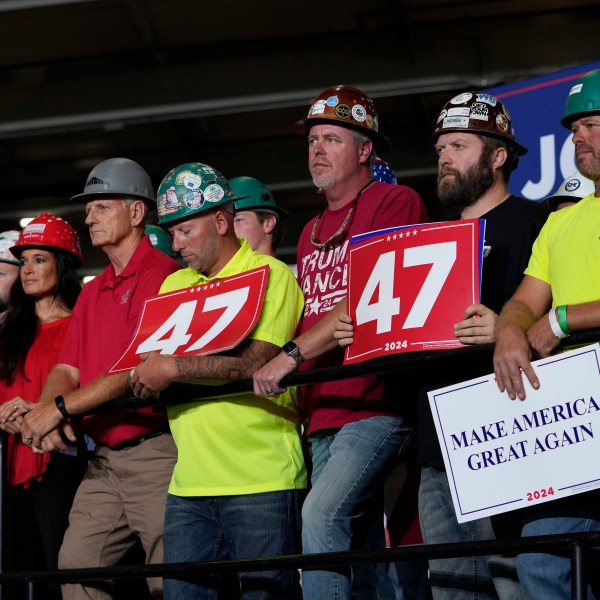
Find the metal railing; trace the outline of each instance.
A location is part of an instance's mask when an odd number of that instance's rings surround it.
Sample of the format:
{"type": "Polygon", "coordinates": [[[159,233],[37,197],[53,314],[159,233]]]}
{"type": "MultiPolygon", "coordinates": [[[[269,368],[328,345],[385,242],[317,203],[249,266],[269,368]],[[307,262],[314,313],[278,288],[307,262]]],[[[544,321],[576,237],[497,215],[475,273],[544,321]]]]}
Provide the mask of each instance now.
{"type": "MultiPolygon", "coordinates": [[[[395,547],[374,551],[354,551],[269,557],[236,560],[146,565],[127,565],[97,568],[68,569],[55,571],[0,572],[0,597],[2,585],[12,582],[26,582],[26,600],[36,600],[36,584],[59,583],[85,583],[112,580],[157,577],[197,579],[209,574],[229,572],[246,572],[279,569],[317,569],[334,568],[365,563],[386,563],[420,559],[434,559],[481,555],[561,551],[570,553],[572,572],[572,599],[585,600],[587,596],[586,563],[587,553],[591,547],[600,547],[600,531],[576,534],[528,537],[508,542],[499,540],[438,544],[425,544],[395,547]]],[[[450,370],[456,375],[464,371],[466,380],[491,371],[493,344],[447,350],[397,354],[357,364],[291,374],[282,380],[282,386],[296,386],[370,375],[426,377],[437,370],[450,370]]],[[[227,395],[246,392],[252,389],[252,381],[243,380],[216,387],[210,386],[175,384],[164,390],[159,399],[142,400],[135,398],[114,400],[91,412],[95,414],[146,406],[191,402],[227,395]]],[[[600,339],[600,328],[570,335],[569,345],[592,343],[600,339]]],[[[5,473],[4,442],[0,435],[0,472],[5,473]]],[[[0,544],[0,565],[4,564],[3,560],[6,549],[0,544]]],[[[4,476],[0,480],[0,504],[3,498],[4,476]]]]}
{"type": "Polygon", "coordinates": [[[497,554],[516,554],[526,552],[540,552],[569,551],[571,556],[572,576],[572,599],[585,600],[587,596],[587,583],[585,569],[586,552],[590,547],[600,546],[600,531],[576,534],[529,537],[510,542],[484,541],[441,544],[425,544],[387,548],[377,551],[352,551],[205,562],[117,566],[101,568],[69,569],[54,571],[25,571],[0,574],[0,585],[13,581],[26,583],[26,600],[35,600],[35,585],[42,583],[86,583],[110,580],[156,577],[179,578],[189,580],[197,580],[216,573],[247,572],[281,569],[326,569],[368,563],[386,563],[420,559],[435,559],[497,554]]]}

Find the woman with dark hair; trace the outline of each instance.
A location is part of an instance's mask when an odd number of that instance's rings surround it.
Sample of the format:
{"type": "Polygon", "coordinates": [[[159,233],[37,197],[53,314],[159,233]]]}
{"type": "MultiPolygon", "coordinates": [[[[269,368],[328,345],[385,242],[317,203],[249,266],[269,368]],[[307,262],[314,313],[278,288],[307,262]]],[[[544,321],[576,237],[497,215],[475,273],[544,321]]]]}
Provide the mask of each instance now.
{"type": "MultiPolygon", "coordinates": [[[[43,213],[23,229],[17,242],[10,250],[20,261],[20,274],[10,290],[8,308],[0,327],[0,428],[10,434],[18,434],[23,417],[38,399],[48,374],[56,362],[71,318],[71,313],[81,289],[76,270],[83,262],[77,233],[67,222],[48,213],[43,213]]],[[[68,522],[68,517],[73,498],[86,467],[85,455],[78,457],[74,445],[68,452],[37,454],[22,443],[20,435],[9,435],[8,441],[7,473],[9,506],[7,558],[11,564],[9,570],[41,568],[56,569],[58,553],[68,522]]]]}

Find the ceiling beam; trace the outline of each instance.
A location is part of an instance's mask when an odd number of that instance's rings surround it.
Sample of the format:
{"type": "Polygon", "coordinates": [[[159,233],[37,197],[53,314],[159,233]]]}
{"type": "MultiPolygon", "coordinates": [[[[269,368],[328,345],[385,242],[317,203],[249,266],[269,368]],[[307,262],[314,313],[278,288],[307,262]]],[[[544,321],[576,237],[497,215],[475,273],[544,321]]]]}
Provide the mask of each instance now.
{"type": "MultiPolygon", "coordinates": [[[[18,120],[12,119],[0,122],[0,139],[13,139],[42,134],[57,134],[75,130],[98,129],[113,130],[122,128],[130,124],[138,124],[194,118],[256,112],[295,107],[305,107],[322,90],[315,88],[309,89],[221,98],[206,99],[168,104],[159,104],[126,108],[115,108],[110,110],[67,114],[18,120]]],[[[462,86],[480,85],[480,77],[475,75],[471,77],[445,76],[415,80],[399,80],[365,84],[360,87],[374,98],[403,96],[452,90],[462,86]]]]}
{"type": "Polygon", "coordinates": [[[0,0],[0,12],[4,12],[26,10],[36,8],[57,6],[67,4],[77,4],[85,2],[96,2],[100,0],[0,0]]]}

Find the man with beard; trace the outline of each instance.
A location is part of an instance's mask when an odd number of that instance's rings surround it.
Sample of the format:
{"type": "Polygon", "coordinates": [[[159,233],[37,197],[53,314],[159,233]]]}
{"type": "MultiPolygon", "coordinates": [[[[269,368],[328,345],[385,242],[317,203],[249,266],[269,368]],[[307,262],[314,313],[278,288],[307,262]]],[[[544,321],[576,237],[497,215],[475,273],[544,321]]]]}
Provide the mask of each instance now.
{"type": "MultiPolygon", "coordinates": [[[[481,303],[466,307],[463,320],[455,324],[455,335],[464,345],[494,342],[497,314],[520,283],[531,252],[531,247],[547,217],[549,211],[539,204],[511,195],[508,189],[509,178],[519,159],[527,150],[516,141],[508,109],[496,98],[488,93],[466,92],[453,97],[441,111],[434,134],[435,148],[438,158],[437,194],[442,202],[458,208],[461,219],[485,218],[486,223],[482,280],[481,303]]],[[[486,518],[460,524],[456,518],[442,456],[429,405],[427,391],[455,383],[456,377],[450,372],[436,373],[436,380],[418,392],[418,445],[422,472],[419,493],[419,513],[423,537],[426,544],[494,539],[492,520],[486,518]]],[[[433,599],[515,599],[520,597],[514,558],[484,556],[429,560],[433,599]]],[[[474,365],[471,372],[461,374],[460,381],[489,372],[489,365],[483,365],[484,372],[477,372],[474,365]]]]}
{"type": "MultiPolygon", "coordinates": [[[[494,357],[494,368],[499,389],[507,391],[510,398],[525,400],[522,372],[536,390],[541,385],[530,363],[533,355],[544,357],[550,355],[562,339],[568,337],[570,332],[598,327],[600,323],[600,247],[598,243],[598,224],[600,220],[600,70],[595,70],[581,77],[571,89],[567,98],[561,124],[572,131],[577,165],[580,173],[595,183],[595,191],[570,208],[552,213],[535,243],[523,281],[498,318],[497,340],[494,357]]],[[[600,530],[600,491],[596,490],[529,508],[525,511],[523,536],[531,536],[600,530]]],[[[568,556],[535,553],[518,556],[517,567],[527,598],[555,599],[571,597],[571,565],[568,556]]],[[[597,573],[598,561],[596,553],[590,553],[590,566],[597,573]]],[[[588,587],[588,598],[595,597],[588,587]]]]}
{"type": "Polygon", "coordinates": [[[20,262],[9,250],[10,246],[14,246],[19,236],[19,231],[10,230],[0,233],[0,321],[8,307],[10,290],[19,273],[20,262]]]}

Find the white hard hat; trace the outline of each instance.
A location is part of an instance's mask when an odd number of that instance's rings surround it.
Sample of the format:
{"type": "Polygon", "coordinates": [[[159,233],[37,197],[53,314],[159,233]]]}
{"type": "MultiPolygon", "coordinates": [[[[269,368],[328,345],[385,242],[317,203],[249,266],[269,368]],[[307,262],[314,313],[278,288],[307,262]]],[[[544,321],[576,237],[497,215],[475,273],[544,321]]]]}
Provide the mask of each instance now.
{"type": "Polygon", "coordinates": [[[20,261],[8,250],[16,243],[19,238],[20,232],[15,230],[9,230],[0,233],[0,262],[4,262],[17,265],[20,265],[20,261]]]}
{"type": "Polygon", "coordinates": [[[594,182],[583,176],[578,170],[562,182],[554,194],[543,201],[551,210],[555,210],[558,205],[562,202],[577,202],[583,198],[595,192],[595,186],[594,182]]]}

